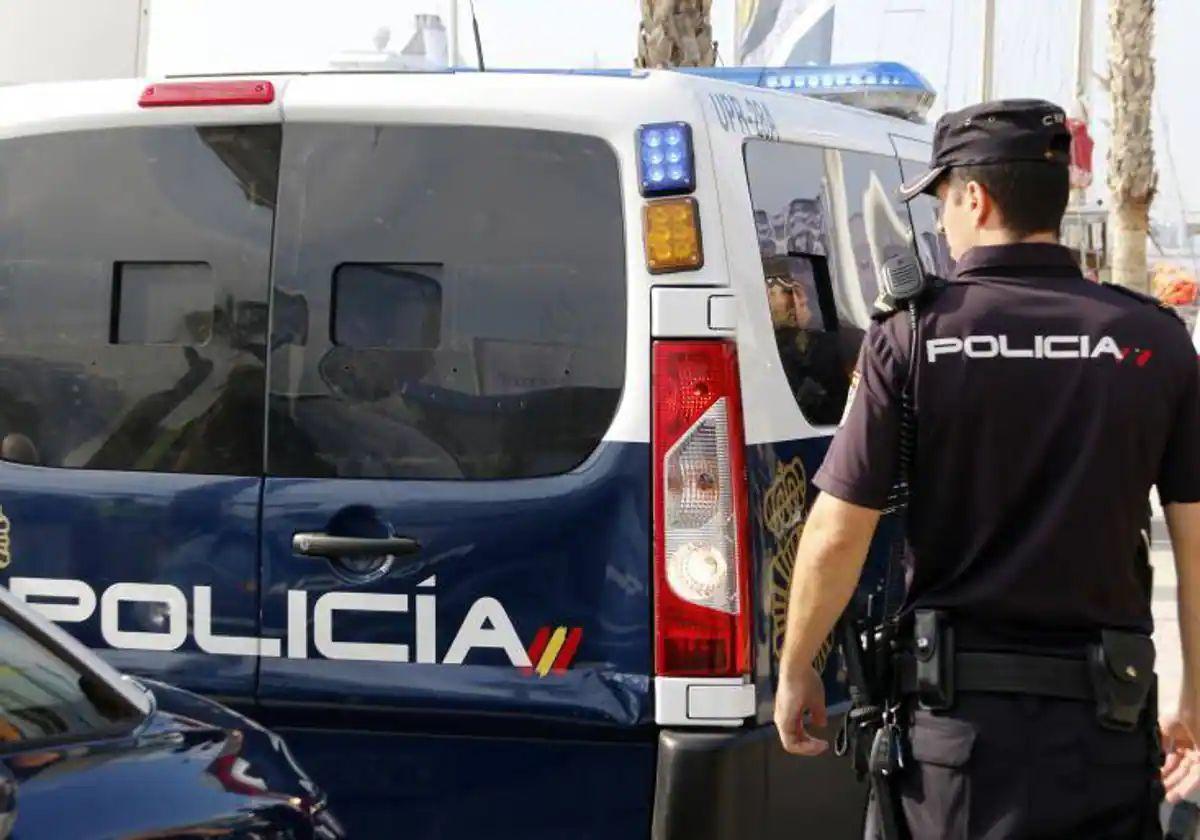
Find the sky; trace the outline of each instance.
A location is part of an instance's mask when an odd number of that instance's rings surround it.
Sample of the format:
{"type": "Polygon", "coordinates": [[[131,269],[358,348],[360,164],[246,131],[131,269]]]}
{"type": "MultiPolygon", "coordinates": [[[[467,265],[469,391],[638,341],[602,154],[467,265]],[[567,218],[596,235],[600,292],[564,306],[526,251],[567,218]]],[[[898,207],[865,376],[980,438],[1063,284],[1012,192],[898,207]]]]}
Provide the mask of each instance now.
{"type": "MultiPolygon", "coordinates": [[[[189,0],[154,0],[148,66],[149,73],[324,68],[333,54],[348,49],[371,49],[374,32],[384,24],[393,30],[391,49],[400,50],[412,35],[415,12],[437,13],[448,22],[451,0],[189,0]]],[[[835,20],[833,61],[900,60],[919,68],[940,93],[931,118],[947,107],[960,107],[978,98],[981,3],[976,0],[839,0],[835,20]]],[[[475,0],[486,61],[491,67],[629,67],[635,55],[639,0],[475,0]]],[[[1192,153],[1200,136],[1200,109],[1193,108],[1193,90],[1200,60],[1195,58],[1195,33],[1200,32],[1199,0],[1158,0],[1156,51],[1158,65],[1155,125],[1161,189],[1154,213],[1160,219],[1178,220],[1181,207],[1200,212],[1200,156],[1192,153]]],[[[1038,96],[1069,104],[1075,0],[1005,0],[997,3],[996,71],[998,96],[1038,96]]],[[[1092,197],[1103,197],[1104,157],[1107,152],[1107,96],[1097,84],[1093,88],[1093,133],[1096,137],[1097,188],[1092,197]]],[[[714,35],[726,60],[733,54],[734,0],[712,0],[714,35]]],[[[1106,0],[1095,0],[1094,68],[1106,73],[1106,0]]],[[[467,65],[476,61],[467,0],[460,0],[460,60],[467,65]]]]}

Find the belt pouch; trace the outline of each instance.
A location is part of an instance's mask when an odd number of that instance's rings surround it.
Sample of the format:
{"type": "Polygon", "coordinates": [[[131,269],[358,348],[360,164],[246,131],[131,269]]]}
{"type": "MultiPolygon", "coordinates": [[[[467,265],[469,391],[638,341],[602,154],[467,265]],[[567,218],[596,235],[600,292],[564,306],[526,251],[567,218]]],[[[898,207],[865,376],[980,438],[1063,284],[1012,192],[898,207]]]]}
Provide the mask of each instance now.
{"type": "Polygon", "coordinates": [[[955,649],[953,631],[947,613],[937,610],[917,610],[914,614],[914,656],[916,663],[916,683],[918,699],[922,708],[933,710],[948,710],[954,706],[954,661],[955,649]]]}
{"type": "Polygon", "coordinates": [[[1155,649],[1153,641],[1148,635],[1112,630],[1102,630],[1101,642],[1088,648],[1089,673],[1095,695],[1097,716],[1100,724],[1106,728],[1119,731],[1132,731],[1136,728],[1154,682],[1155,649]]]}

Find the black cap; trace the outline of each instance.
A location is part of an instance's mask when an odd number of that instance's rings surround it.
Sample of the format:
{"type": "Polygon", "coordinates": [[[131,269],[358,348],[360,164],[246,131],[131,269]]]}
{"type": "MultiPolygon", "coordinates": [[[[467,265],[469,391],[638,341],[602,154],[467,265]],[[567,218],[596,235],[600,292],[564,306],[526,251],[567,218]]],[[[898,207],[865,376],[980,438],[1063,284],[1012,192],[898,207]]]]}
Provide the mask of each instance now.
{"type": "Polygon", "coordinates": [[[901,187],[901,198],[906,202],[923,193],[933,193],[941,177],[952,167],[1025,161],[1044,161],[1069,166],[1071,137],[1066,125],[1065,113],[1060,107],[1044,100],[1014,99],[985,102],[942,115],[935,127],[932,158],[929,171],[901,187]]]}

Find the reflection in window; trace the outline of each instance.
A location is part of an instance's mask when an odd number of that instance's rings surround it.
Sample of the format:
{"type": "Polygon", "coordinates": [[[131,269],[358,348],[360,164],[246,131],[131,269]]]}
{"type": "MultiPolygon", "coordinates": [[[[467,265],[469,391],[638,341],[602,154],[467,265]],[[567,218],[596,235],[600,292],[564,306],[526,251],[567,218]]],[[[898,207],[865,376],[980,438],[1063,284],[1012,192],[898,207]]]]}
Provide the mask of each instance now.
{"type": "Polygon", "coordinates": [[[0,360],[0,458],[45,467],[248,475],[261,473],[268,285],[281,128],[276,125],[200,129],[190,126],[154,126],[66,132],[6,140],[0,164],[0,360]]]}
{"type": "Polygon", "coordinates": [[[506,479],[561,474],[579,465],[598,447],[614,417],[624,382],[626,320],[625,247],[619,172],[612,148],[600,138],[544,131],[464,126],[301,125],[293,127],[283,168],[274,294],[267,468],[272,475],[426,479],[506,479]],[[292,327],[280,332],[282,302],[289,297],[304,304],[292,307],[292,327]]]}
{"type": "Polygon", "coordinates": [[[136,712],[122,701],[113,690],[92,675],[83,672],[48,649],[7,618],[0,616],[0,746],[49,738],[76,737],[104,731],[122,723],[132,725],[136,720],[136,712]]]}
{"type": "Polygon", "coordinates": [[[846,401],[854,348],[845,346],[832,305],[832,294],[825,257],[807,257],[767,258],[764,262],[766,290],[779,358],[793,395],[807,420],[814,425],[832,425],[838,422],[846,401]]]}
{"type": "Polygon", "coordinates": [[[333,299],[334,320],[332,340],[336,345],[361,349],[379,348],[402,349],[436,349],[440,342],[441,312],[442,307],[441,266],[424,266],[344,264],[335,271],[333,299]]]}
{"type": "MultiPolygon", "coordinates": [[[[780,363],[790,390],[807,421],[814,426],[834,425],[840,420],[863,332],[840,305],[847,291],[836,286],[830,268],[837,234],[844,237],[847,226],[844,202],[839,203],[843,188],[839,158],[829,156],[818,147],[750,140],[745,147],[747,173],[764,272],[766,295],[780,363]]],[[[835,279],[851,288],[857,302],[859,291],[851,264],[849,272],[835,279]]]]}
{"type": "Polygon", "coordinates": [[[204,263],[118,263],[115,270],[113,301],[114,306],[112,343],[187,346],[203,346],[212,336],[215,298],[211,266],[204,263]]]}
{"type": "Polygon", "coordinates": [[[926,271],[948,279],[954,272],[954,263],[950,256],[948,243],[944,235],[938,232],[937,224],[938,212],[938,202],[931,197],[923,195],[915,198],[910,202],[910,206],[914,227],[918,233],[917,240],[919,252],[926,271]]]}
{"type": "MultiPolygon", "coordinates": [[[[840,151],[829,156],[837,161],[843,180],[846,206],[848,242],[843,239],[856,274],[864,314],[871,311],[878,296],[878,278],[883,266],[891,257],[912,251],[912,241],[906,211],[898,196],[901,183],[900,171],[896,158],[884,155],[840,151]]],[[[857,319],[862,327],[866,326],[865,317],[857,319]]]]}

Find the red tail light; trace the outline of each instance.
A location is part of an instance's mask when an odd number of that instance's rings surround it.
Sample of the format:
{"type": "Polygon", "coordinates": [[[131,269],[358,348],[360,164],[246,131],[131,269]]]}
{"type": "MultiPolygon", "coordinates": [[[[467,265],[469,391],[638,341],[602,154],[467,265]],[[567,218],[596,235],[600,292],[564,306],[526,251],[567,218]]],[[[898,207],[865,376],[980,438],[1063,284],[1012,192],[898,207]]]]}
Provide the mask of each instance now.
{"type": "Polygon", "coordinates": [[[653,373],[653,430],[654,462],[656,673],[663,676],[734,677],[749,673],[749,559],[741,404],[734,344],[723,341],[661,341],[654,344],[653,373]]]}
{"type": "Polygon", "coordinates": [[[263,80],[227,80],[168,83],[158,83],[146,87],[139,99],[139,106],[144,108],[155,107],[265,105],[274,103],[276,90],[271,82],[263,80]]]}

